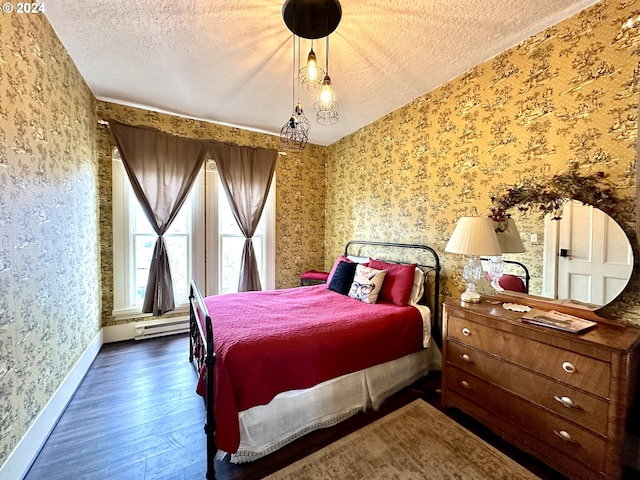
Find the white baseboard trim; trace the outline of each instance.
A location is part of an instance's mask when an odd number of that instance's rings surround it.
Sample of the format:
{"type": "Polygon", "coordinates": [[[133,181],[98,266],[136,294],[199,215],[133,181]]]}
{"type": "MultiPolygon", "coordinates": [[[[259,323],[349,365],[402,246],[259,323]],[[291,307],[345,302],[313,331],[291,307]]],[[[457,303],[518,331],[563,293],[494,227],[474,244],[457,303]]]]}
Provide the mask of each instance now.
{"type": "Polygon", "coordinates": [[[53,429],[64,411],[97,355],[103,343],[103,333],[101,329],[86,349],[47,404],[33,422],[23,437],[0,468],[0,479],[23,479],[53,429]]]}

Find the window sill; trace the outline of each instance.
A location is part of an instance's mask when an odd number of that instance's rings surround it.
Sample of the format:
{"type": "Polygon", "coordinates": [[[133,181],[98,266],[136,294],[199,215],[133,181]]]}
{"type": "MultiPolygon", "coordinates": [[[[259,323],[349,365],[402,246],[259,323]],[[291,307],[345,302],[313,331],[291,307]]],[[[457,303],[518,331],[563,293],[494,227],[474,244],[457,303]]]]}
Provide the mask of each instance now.
{"type": "MultiPolygon", "coordinates": [[[[129,320],[147,318],[154,317],[151,313],[141,313],[141,307],[136,308],[112,310],[112,316],[115,321],[129,320]]],[[[157,318],[161,318],[165,316],[173,316],[188,313],[189,311],[189,302],[176,305],[175,309],[157,318]]]]}

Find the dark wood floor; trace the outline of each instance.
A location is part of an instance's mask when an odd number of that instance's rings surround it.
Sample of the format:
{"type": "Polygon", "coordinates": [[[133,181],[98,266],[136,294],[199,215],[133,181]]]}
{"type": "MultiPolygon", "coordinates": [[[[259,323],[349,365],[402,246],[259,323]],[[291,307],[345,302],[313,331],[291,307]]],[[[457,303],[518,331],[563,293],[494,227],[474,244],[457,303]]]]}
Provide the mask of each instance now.
{"type": "MultiPolygon", "coordinates": [[[[204,403],[195,392],[196,373],[188,359],[188,336],[180,335],[136,342],[132,341],[104,345],[81,385],[24,480],[188,480],[205,478],[204,403]]],[[[357,415],[334,427],[314,432],[271,455],[252,463],[239,465],[217,461],[217,477],[221,480],[251,480],[261,478],[398,408],[420,397],[439,408],[439,374],[431,375],[387,400],[378,412],[357,415]]],[[[564,479],[560,475],[497,438],[490,432],[460,413],[450,410],[449,415],[545,480],[564,479]]]]}

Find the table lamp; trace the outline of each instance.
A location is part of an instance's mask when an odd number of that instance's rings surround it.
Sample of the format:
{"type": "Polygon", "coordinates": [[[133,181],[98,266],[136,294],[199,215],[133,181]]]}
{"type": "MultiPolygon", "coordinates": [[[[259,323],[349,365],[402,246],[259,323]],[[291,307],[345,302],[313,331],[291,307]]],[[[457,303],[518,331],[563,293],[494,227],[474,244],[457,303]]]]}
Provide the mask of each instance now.
{"type": "MultiPolygon", "coordinates": [[[[508,218],[506,225],[501,231],[497,231],[496,233],[501,249],[502,254],[507,253],[520,253],[525,252],[525,249],[513,218],[508,218]]],[[[491,280],[492,287],[497,291],[501,291],[505,290],[499,284],[499,278],[503,275],[505,266],[503,260],[502,255],[491,257],[487,265],[487,272],[491,280]]],[[[494,227],[497,225],[494,221],[494,227]]]]}
{"type": "Polygon", "coordinates": [[[456,226],[445,249],[446,252],[469,255],[469,259],[463,270],[463,278],[467,284],[467,289],[461,296],[462,301],[468,303],[480,303],[480,295],[476,289],[476,284],[482,276],[483,271],[479,256],[500,256],[502,252],[494,227],[493,221],[487,217],[462,217],[458,221],[456,226]]]}

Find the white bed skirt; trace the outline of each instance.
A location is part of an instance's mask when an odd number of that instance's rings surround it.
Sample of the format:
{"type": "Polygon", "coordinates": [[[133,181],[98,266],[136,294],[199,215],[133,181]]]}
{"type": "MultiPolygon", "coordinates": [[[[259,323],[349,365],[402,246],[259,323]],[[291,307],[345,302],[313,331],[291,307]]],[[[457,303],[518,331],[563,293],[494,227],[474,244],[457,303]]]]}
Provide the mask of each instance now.
{"type": "MultiPolygon", "coordinates": [[[[287,444],[311,431],[334,425],[358,412],[371,408],[377,410],[384,400],[398,391],[408,386],[431,371],[441,369],[442,356],[433,339],[429,339],[429,346],[421,351],[393,361],[330,380],[308,389],[284,392],[276,396],[269,404],[254,407],[239,413],[240,429],[240,445],[238,451],[231,455],[230,462],[240,463],[253,461],[277,450],[287,444]]],[[[226,454],[218,451],[218,459],[226,454]]]]}

